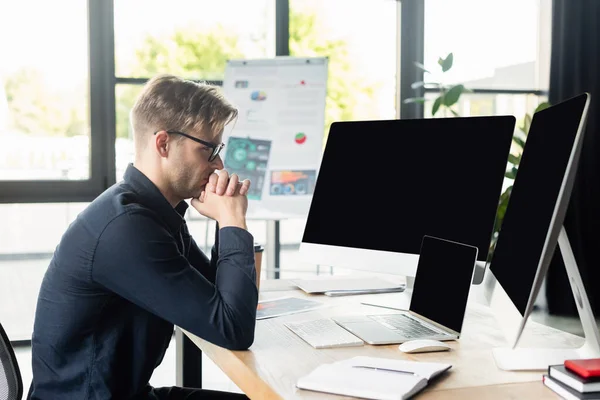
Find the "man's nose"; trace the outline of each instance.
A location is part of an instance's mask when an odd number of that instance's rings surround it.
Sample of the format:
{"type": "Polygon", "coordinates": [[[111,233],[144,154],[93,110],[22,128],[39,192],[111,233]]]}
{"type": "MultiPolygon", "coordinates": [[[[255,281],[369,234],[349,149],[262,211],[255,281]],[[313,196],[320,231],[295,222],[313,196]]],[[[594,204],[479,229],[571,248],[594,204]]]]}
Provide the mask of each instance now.
{"type": "Polygon", "coordinates": [[[224,165],[220,155],[216,155],[218,156],[212,161],[212,166],[213,164],[214,168],[220,170],[224,168],[224,165]]]}

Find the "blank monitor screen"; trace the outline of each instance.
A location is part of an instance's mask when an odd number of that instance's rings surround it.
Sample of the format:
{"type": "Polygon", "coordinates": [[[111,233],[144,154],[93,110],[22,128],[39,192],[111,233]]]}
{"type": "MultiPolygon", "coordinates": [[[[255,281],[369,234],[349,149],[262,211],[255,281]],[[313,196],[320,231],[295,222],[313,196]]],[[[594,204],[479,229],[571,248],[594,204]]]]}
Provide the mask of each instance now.
{"type": "MultiPolygon", "coordinates": [[[[501,229],[490,265],[490,269],[521,314],[525,314],[528,301],[546,240],[565,175],[588,95],[581,95],[538,112],[534,115],[501,229]]],[[[564,193],[566,197],[562,218],[557,218],[555,222],[556,234],[562,225],[570,193],[564,193]]],[[[548,250],[549,254],[553,254],[556,244],[556,238],[548,250]]]]}
{"type": "Polygon", "coordinates": [[[337,122],[332,124],[317,180],[302,241],[308,243],[413,254],[419,254],[422,238],[429,235],[476,246],[479,251],[479,260],[486,260],[516,119],[511,116],[337,122]]]}
{"type": "Polygon", "coordinates": [[[409,309],[416,313],[457,332],[461,332],[474,268],[478,251],[476,247],[431,237],[425,235],[422,245],[409,309]]]}

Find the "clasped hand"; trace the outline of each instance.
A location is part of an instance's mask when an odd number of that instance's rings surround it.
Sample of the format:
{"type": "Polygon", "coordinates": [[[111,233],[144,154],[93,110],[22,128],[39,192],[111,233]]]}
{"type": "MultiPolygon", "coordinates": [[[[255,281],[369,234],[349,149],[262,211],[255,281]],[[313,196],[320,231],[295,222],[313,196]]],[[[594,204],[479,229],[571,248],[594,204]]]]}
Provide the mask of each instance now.
{"type": "Polygon", "coordinates": [[[217,221],[221,227],[230,226],[246,227],[245,222],[245,218],[248,205],[247,194],[250,187],[250,180],[245,180],[240,182],[238,175],[234,174],[229,175],[226,170],[221,170],[211,174],[205,188],[199,198],[192,199],[191,204],[201,214],[217,221]]]}

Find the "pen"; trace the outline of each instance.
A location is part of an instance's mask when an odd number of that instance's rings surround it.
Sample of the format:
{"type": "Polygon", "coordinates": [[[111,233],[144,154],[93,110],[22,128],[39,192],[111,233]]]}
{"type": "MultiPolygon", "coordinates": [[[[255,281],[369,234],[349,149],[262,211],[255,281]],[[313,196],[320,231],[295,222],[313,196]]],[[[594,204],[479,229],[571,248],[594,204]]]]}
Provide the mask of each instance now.
{"type": "Polygon", "coordinates": [[[392,372],[401,373],[405,374],[416,375],[414,372],[401,370],[396,369],[380,368],[368,366],[356,365],[351,366],[354,368],[361,368],[375,370],[387,371],[392,372]]]}

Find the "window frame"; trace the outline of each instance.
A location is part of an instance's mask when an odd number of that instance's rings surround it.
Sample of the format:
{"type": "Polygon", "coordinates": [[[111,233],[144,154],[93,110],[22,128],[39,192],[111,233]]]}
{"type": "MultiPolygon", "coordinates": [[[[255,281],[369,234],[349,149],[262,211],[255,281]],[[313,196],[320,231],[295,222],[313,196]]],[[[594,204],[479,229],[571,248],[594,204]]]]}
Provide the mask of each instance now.
{"type": "Polygon", "coordinates": [[[87,16],[88,20],[89,89],[90,141],[90,177],[86,180],[30,180],[0,181],[0,203],[17,203],[86,202],[92,200],[115,182],[115,134],[115,96],[113,87],[114,77],[114,30],[113,1],[88,0],[87,16]]]}
{"type": "MultiPolygon", "coordinates": [[[[402,13],[407,12],[406,20],[403,16],[401,29],[402,33],[401,56],[408,56],[409,58],[402,66],[403,73],[401,79],[403,83],[399,94],[400,102],[400,115],[404,118],[424,118],[424,108],[422,104],[416,103],[405,104],[404,99],[414,97],[424,97],[426,93],[438,93],[439,91],[434,88],[419,88],[415,90],[411,88],[412,82],[420,81],[424,81],[424,74],[422,70],[418,68],[414,68],[414,64],[413,60],[423,63],[424,55],[425,11],[425,0],[418,0],[413,3],[409,0],[397,0],[403,4],[402,13]],[[415,75],[411,74],[410,70],[413,70],[415,75]]],[[[472,94],[507,94],[511,95],[530,94],[539,97],[548,97],[550,91],[544,90],[527,88],[517,89],[475,88],[470,88],[472,94]]]]}

